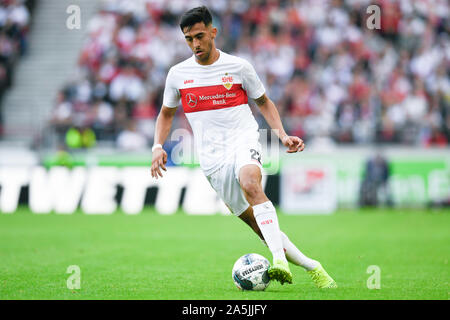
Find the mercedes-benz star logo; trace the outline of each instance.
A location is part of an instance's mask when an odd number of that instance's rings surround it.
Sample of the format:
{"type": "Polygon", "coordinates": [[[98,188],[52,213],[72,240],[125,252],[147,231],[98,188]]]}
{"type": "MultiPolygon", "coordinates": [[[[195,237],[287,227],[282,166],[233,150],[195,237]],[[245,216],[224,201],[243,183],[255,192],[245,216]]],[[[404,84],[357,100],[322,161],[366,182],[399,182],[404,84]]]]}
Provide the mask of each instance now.
{"type": "Polygon", "coordinates": [[[186,96],[186,101],[189,107],[194,108],[197,104],[197,98],[194,94],[190,93],[189,92],[186,96]]]}

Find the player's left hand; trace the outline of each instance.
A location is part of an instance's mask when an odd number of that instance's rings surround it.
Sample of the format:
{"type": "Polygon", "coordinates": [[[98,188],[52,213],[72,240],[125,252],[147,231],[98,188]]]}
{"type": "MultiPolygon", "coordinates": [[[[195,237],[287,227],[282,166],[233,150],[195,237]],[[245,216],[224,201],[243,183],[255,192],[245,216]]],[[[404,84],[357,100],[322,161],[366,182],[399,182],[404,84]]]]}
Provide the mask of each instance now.
{"type": "Polygon", "coordinates": [[[286,135],[282,140],[283,145],[287,147],[289,149],[285,152],[290,153],[302,152],[304,150],[305,146],[303,140],[298,137],[294,136],[288,136],[286,135]]]}

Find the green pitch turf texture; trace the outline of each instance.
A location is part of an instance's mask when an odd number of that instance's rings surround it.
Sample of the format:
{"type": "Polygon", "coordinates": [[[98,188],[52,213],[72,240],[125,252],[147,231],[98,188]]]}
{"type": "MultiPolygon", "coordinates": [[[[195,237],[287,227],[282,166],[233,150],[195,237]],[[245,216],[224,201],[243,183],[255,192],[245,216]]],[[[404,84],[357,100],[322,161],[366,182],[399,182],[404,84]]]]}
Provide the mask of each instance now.
{"type": "Polygon", "coordinates": [[[242,292],[237,290],[231,278],[231,269],[236,259],[244,254],[254,252],[270,258],[270,254],[250,228],[233,216],[189,216],[181,212],[171,216],[162,216],[150,208],[138,215],[128,216],[120,212],[105,216],[91,216],[78,212],[72,215],[36,215],[23,208],[13,214],[0,214],[0,299],[168,299],[183,300],[210,299],[214,300],[233,299],[449,299],[450,210],[383,210],[341,211],[329,216],[293,216],[279,214],[281,228],[304,253],[319,260],[338,283],[339,289],[323,290],[316,289],[303,268],[291,265],[294,281],[290,286],[272,282],[264,292],[242,292]],[[81,289],[68,289],[66,282],[70,275],[66,272],[69,265],[78,265],[81,270],[81,289]],[[379,265],[381,289],[367,289],[367,268],[372,265],[379,265]]]}

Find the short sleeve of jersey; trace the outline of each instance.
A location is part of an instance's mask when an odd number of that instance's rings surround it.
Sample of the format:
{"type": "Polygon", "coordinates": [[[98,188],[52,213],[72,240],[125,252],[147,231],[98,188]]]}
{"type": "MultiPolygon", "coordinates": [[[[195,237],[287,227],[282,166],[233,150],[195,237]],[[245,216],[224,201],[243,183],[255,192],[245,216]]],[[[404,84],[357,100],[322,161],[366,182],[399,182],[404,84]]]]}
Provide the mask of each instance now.
{"type": "Polygon", "coordinates": [[[171,68],[168,73],[167,75],[164,92],[163,97],[163,105],[172,108],[176,108],[179,104],[180,100],[180,96],[178,88],[176,86],[175,78],[174,73],[172,68],[171,68]]]}
{"type": "Polygon", "coordinates": [[[243,88],[246,90],[248,96],[253,99],[256,99],[260,97],[265,93],[265,89],[254,68],[250,63],[244,60],[243,64],[242,75],[243,88]]]}

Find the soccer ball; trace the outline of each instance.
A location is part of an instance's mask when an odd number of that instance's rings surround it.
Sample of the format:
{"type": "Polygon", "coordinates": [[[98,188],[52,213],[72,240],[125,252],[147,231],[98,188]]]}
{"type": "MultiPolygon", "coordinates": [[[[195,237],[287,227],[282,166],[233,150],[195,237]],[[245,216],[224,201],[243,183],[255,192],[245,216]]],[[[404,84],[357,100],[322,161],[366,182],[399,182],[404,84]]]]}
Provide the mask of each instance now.
{"type": "Polygon", "coordinates": [[[270,283],[270,279],[268,275],[268,271],[270,264],[268,260],[264,257],[258,254],[254,253],[250,253],[243,256],[238,259],[235,263],[232,270],[232,278],[234,282],[238,289],[243,290],[261,291],[266,289],[270,283]]]}

